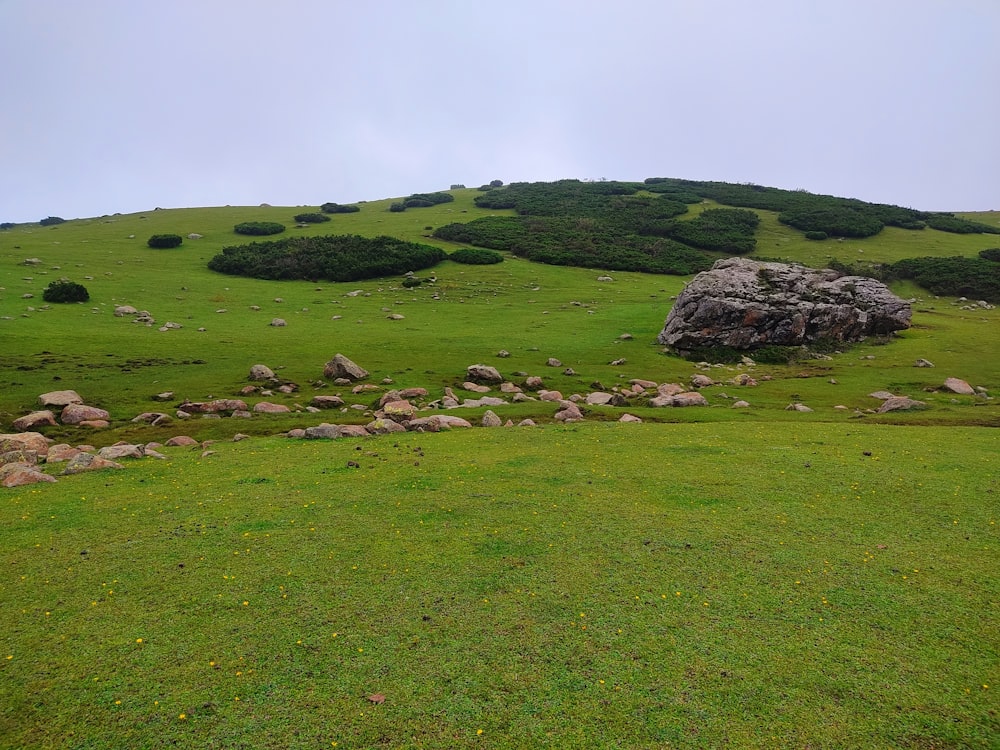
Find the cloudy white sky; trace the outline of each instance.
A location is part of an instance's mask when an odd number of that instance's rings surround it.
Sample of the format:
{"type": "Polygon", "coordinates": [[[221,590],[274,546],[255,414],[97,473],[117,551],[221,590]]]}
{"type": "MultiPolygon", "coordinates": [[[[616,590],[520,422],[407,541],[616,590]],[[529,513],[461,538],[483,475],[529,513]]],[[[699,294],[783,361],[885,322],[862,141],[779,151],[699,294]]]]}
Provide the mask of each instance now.
{"type": "Polygon", "coordinates": [[[72,218],[165,207],[272,204],[299,205],[378,199],[483,182],[665,176],[773,185],[934,210],[1000,210],[1000,0],[502,0],[284,0],[0,0],[0,221],[36,221],[50,214],[72,218]]]}

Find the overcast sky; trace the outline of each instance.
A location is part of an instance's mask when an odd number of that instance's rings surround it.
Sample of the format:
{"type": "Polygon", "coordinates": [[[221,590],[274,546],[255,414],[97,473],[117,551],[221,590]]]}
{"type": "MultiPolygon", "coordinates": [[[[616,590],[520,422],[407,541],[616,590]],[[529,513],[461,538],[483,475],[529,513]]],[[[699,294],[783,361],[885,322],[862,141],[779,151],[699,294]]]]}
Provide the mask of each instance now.
{"type": "Polygon", "coordinates": [[[499,0],[284,0],[0,0],[0,221],[36,221],[49,215],[73,218],[167,207],[234,205],[306,205],[386,198],[502,179],[506,182],[568,178],[640,180],[652,176],[757,183],[935,210],[1000,210],[1000,0],[499,0]]]}

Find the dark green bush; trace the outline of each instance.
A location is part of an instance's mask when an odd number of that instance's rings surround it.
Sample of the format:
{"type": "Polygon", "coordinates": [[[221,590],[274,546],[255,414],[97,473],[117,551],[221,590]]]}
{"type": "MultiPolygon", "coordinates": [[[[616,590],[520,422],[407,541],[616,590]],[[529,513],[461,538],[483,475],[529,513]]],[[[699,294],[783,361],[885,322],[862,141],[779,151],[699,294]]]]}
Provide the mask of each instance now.
{"type": "Polygon", "coordinates": [[[360,211],[360,207],[355,205],[344,205],[332,202],[322,204],[321,211],[325,213],[335,214],[338,213],[352,213],[360,211]]]}
{"type": "Polygon", "coordinates": [[[180,235],[174,234],[160,234],[151,236],[147,241],[147,245],[152,248],[164,249],[167,248],[176,248],[182,244],[183,239],[180,235]]]}
{"type": "Polygon", "coordinates": [[[407,207],[404,202],[394,202],[390,205],[389,210],[391,212],[401,212],[405,211],[407,207]]]}
{"type": "Polygon", "coordinates": [[[489,183],[489,187],[494,188],[498,188],[503,186],[503,181],[496,179],[497,180],[493,180],[489,183]]]}
{"type": "Polygon", "coordinates": [[[285,226],[276,222],[244,222],[234,226],[234,232],[238,234],[256,236],[264,236],[277,234],[285,231],[285,226]]]}
{"type": "Polygon", "coordinates": [[[733,254],[745,254],[753,251],[756,244],[754,232],[760,220],[755,212],[744,209],[707,209],[690,221],[674,221],[667,227],[666,236],[693,247],[733,254]]]}
{"type": "Polygon", "coordinates": [[[298,236],[225,248],[208,262],[209,269],[223,273],[275,280],[294,279],[338,281],[354,281],[376,277],[396,275],[431,267],[447,257],[445,252],[437,247],[407,242],[391,237],[366,238],[355,235],[326,235],[322,236],[298,236]]]}
{"type": "Polygon", "coordinates": [[[972,258],[960,257],[925,257],[900,260],[888,267],[887,272],[890,279],[911,279],[934,295],[962,296],[994,302],[1000,302],[1000,265],[994,262],[980,257],[972,258]]]}
{"type": "Polygon", "coordinates": [[[300,213],[293,217],[295,222],[300,223],[319,223],[328,222],[331,220],[329,216],[323,213],[300,213]]]}
{"type": "Polygon", "coordinates": [[[1000,262],[1000,248],[990,248],[979,251],[978,256],[983,259],[990,261],[1000,262]]]}
{"type": "Polygon", "coordinates": [[[1000,234],[1000,228],[977,222],[970,221],[960,218],[948,213],[933,213],[926,216],[926,224],[932,228],[952,233],[965,234],[1000,234]]]}
{"type": "Polygon", "coordinates": [[[431,206],[454,201],[454,196],[446,192],[436,192],[434,193],[429,193],[413,194],[409,196],[402,201],[406,208],[430,207],[431,206]]]}
{"type": "Polygon", "coordinates": [[[463,184],[453,184],[449,186],[451,190],[465,189],[466,186],[463,184]]]}
{"type": "Polygon", "coordinates": [[[501,253],[491,250],[483,248],[462,248],[449,254],[448,259],[459,263],[473,265],[488,265],[500,263],[504,260],[501,253]]]}
{"type": "Polygon", "coordinates": [[[807,231],[804,235],[806,239],[811,240],[820,241],[828,239],[827,233],[823,231],[807,231]]]}
{"type": "Polygon", "coordinates": [[[0,230],[8,230],[13,228],[17,225],[12,222],[4,222],[0,224],[0,230]]]}
{"type": "Polygon", "coordinates": [[[55,303],[64,303],[85,302],[90,299],[87,289],[81,284],[64,279],[60,279],[50,283],[43,292],[43,298],[46,302],[55,303]]]}
{"type": "Polygon", "coordinates": [[[414,277],[407,277],[401,282],[401,286],[405,288],[414,288],[421,285],[422,281],[421,279],[414,277]]]}
{"type": "Polygon", "coordinates": [[[65,222],[66,220],[60,217],[50,216],[46,218],[39,221],[40,226],[50,226],[60,224],[65,222]]]}

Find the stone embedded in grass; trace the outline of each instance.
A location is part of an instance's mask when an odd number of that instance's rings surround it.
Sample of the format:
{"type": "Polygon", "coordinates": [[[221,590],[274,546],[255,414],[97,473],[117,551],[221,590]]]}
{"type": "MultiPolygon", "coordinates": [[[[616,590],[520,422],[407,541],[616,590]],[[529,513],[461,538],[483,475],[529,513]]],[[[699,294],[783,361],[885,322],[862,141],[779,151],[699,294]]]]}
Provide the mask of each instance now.
{"type": "Polygon", "coordinates": [[[696,388],[700,388],[715,385],[714,379],[702,374],[694,374],[690,379],[692,386],[696,388]]]}
{"type": "Polygon", "coordinates": [[[56,426],[57,424],[53,412],[49,410],[42,410],[29,413],[13,421],[12,426],[16,431],[20,432],[33,431],[34,428],[46,426],[56,426]]]}
{"type": "Polygon", "coordinates": [[[503,377],[496,368],[482,364],[475,364],[467,367],[467,378],[471,381],[479,383],[483,383],[498,384],[503,382],[503,377]]]}
{"type": "Polygon", "coordinates": [[[68,461],[67,465],[60,474],[69,475],[92,471],[110,469],[120,469],[124,468],[122,464],[88,453],[81,453],[68,461]]]}
{"type": "Polygon", "coordinates": [[[923,368],[933,368],[935,365],[928,360],[923,358],[918,358],[914,363],[914,367],[923,368]]]}
{"type": "Polygon", "coordinates": [[[110,416],[106,410],[77,403],[71,403],[64,407],[61,413],[60,420],[63,424],[72,425],[78,425],[84,422],[99,420],[109,420],[110,416]]]}
{"type": "Polygon", "coordinates": [[[870,398],[872,398],[884,401],[895,396],[890,392],[882,390],[883,391],[876,391],[868,394],[870,398]]]}
{"type": "Polygon", "coordinates": [[[259,402],[253,406],[252,411],[255,413],[288,413],[291,411],[289,407],[285,405],[266,402],[259,402]]]}
{"type": "Polygon", "coordinates": [[[122,445],[115,445],[102,448],[97,452],[100,458],[111,460],[118,460],[124,458],[143,458],[145,455],[145,446],[134,444],[126,444],[122,445]]]}
{"type": "Polygon", "coordinates": [[[287,322],[283,319],[279,318],[273,318],[269,325],[272,327],[283,327],[287,326],[287,322]]]}
{"type": "Polygon", "coordinates": [[[327,409],[338,408],[344,406],[344,401],[340,396],[332,395],[320,395],[313,397],[310,403],[311,405],[321,409],[327,409]]]}
{"type": "Polygon", "coordinates": [[[642,423],[643,420],[639,417],[629,413],[625,413],[620,417],[618,421],[624,423],[642,423]]]}
{"type": "Polygon", "coordinates": [[[892,396],[884,401],[877,411],[879,413],[885,413],[893,411],[901,411],[926,408],[927,403],[906,397],[896,396],[892,396]]]}
{"type": "Polygon", "coordinates": [[[950,377],[945,380],[943,385],[941,386],[941,390],[961,395],[975,395],[975,391],[968,382],[954,377],[950,377]]]}
{"type": "Polygon", "coordinates": [[[491,410],[487,410],[483,415],[481,421],[482,427],[498,427],[503,425],[502,420],[491,410]]]}
{"type": "Polygon", "coordinates": [[[734,402],[731,406],[731,408],[747,408],[751,406],[747,401],[743,400],[739,400],[734,402]]]}
{"type": "Polygon", "coordinates": [[[562,362],[558,359],[553,357],[546,360],[546,365],[550,367],[556,367],[554,368],[562,367],[562,362]]]}
{"type": "Polygon", "coordinates": [[[186,435],[180,435],[169,438],[165,444],[167,447],[189,446],[198,444],[198,441],[191,437],[186,435]]]}
{"type": "Polygon", "coordinates": [[[60,407],[64,407],[70,404],[82,404],[83,400],[75,390],[61,390],[46,393],[39,396],[38,399],[41,405],[47,407],[51,406],[60,407]]]}
{"type": "Polygon", "coordinates": [[[806,413],[807,412],[811,412],[814,410],[809,407],[801,403],[792,403],[785,407],[785,411],[793,411],[806,413]]]}
{"type": "Polygon", "coordinates": [[[338,353],[324,366],[324,377],[330,379],[345,379],[349,381],[361,380],[369,377],[369,373],[364,369],[342,354],[338,353]]]}
{"type": "Polygon", "coordinates": [[[667,407],[708,406],[708,402],[703,395],[697,392],[682,392],[671,395],[659,395],[649,400],[650,407],[667,407]]]}
{"type": "Polygon", "coordinates": [[[35,466],[24,463],[17,462],[0,466],[0,486],[10,488],[43,482],[56,482],[55,478],[43,472],[35,466]]]}

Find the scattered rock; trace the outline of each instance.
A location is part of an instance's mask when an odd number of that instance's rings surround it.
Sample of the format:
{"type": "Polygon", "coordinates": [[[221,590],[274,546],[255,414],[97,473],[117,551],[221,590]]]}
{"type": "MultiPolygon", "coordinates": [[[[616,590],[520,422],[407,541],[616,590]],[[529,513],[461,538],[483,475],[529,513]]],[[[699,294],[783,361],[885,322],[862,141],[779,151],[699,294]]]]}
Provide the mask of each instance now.
{"type": "Polygon", "coordinates": [[[785,407],[785,410],[789,411],[804,412],[813,412],[813,409],[801,403],[792,403],[785,407]]]}
{"type": "Polygon", "coordinates": [[[469,380],[478,383],[483,383],[498,384],[503,382],[503,377],[496,368],[482,364],[475,364],[467,367],[467,376],[469,380]]]}
{"type": "Polygon", "coordinates": [[[637,416],[633,415],[629,413],[625,413],[620,417],[618,421],[624,423],[641,423],[644,421],[637,416]]]}
{"type": "Polygon", "coordinates": [[[547,366],[552,367],[562,367],[562,362],[555,358],[549,358],[546,363],[547,366]]]}
{"type": "Polygon", "coordinates": [[[15,462],[0,466],[0,486],[8,488],[43,482],[56,482],[55,478],[43,472],[35,466],[24,463],[15,462]]]}
{"type": "Polygon", "coordinates": [[[338,353],[324,366],[324,377],[331,379],[336,379],[343,378],[349,381],[355,381],[364,379],[369,377],[369,373],[342,354],[338,353]]]}
{"type": "Polygon", "coordinates": [[[702,374],[696,374],[691,376],[690,381],[693,387],[700,388],[715,385],[715,383],[712,378],[702,374]]]}
{"type": "Polygon", "coordinates": [[[95,407],[84,405],[80,403],[70,403],[63,408],[60,416],[60,420],[63,424],[72,425],[78,425],[84,422],[93,421],[103,421],[107,422],[110,418],[109,414],[106,410],[95,407]]]}
{"type": "Polygon", "coordinates": [[[265,365],[261,364],[255,364],[250,368],[249,375],[249,379],[253,381],[267,381],[275,379],[275,374],[272,369],[265,365]]]}
{"type": "Polygon", "coordinates": [[[18,432],[34,431],[37,427],[52,426],[57,425],[53,412],[49,410],[41,410],[32,412],[13,421],[12,426],[18,432]]]}
{"type": "Polygon", "coordinates": [[[884,401],[877,411],[879,413],[885,413],[893,411],[899,411],[926,408],[926,403],[906,397],[898,396],[892,396],[884,401]]]}
{"type": "Polygon", "coordinates": [[[747,408],[751,406],[747,401],[743,400],[739,400],[734,402],[731,406],[731,408],[747,408]]]}
{"type": "Polygon", "coordinates": [[[279,318],[273,318],[269,325],[273,327],[283,327],[287,326],[287,322],[283,319],[279,318]]]}
{"type": "Polygon", "coordinates": [[[122,445],[115,445],[102,448],[98,451],[99,458],[115,461],[124,458],[143,458],[145,455],[145,446],[133,444],[126,444],[122,445]]]}
{"type": "Polygon", "coordinates": [[[39,403],[45,407],[64,407],[71,404],[82,404],[83,400],[75,390],[62,390],[60,391],[55,391],[43,394],[38,397],[39,403]]]}
{"type": "Polygon", "coordinates": [[[71,475],[91,471],[110,469],[120,469],[124,468],[122,464],[88,453],[81,452],[68,461],[66,466],[60,474],[71,475]]]}
{"type": "Polygon", "coordinates": [[[322,409],[326,409],[339,408],[344,406],[345,402],[340,396],[332,395],[318,395],[313,397],[310,403],[313,406],[322,409]]]}
{"type": "Polygon", "coordinates": [[[500,418],[491,410],[487,410],[484,414],[481,421],[482,426],[487,427],[499,427],[503,424],[500,418]]]}
{"type": "Polygon", "coordinates": [[[884,401],[895,396],[890,392],[882,390],[884,391],[878,391],[868,394],[870,398],[872,398],[884,401]]]}
{"type": "Polygon", "coordinates": [[[925,368],[933,368],[935,365],[927,359],[919,358],[914,363],[914,367],[925,368]]]}
{"type": "Polygon", "coordinates": [[[185,446],[197,445],[198,441],[189,436],[183,435],[175,436],[168,439],[165,445],[170,447],[185,446]]]}
{"type": "Polygon", "coordinates": [[[267,402],[257,402],[252,408],[253,413],[287,413],[292,410],[286,405],[267,402]]]}
{"type": "Polygon", "coordinates": [[[949,377],[945,381],[941,388],[941,390],[961,395],[975,395],[975,391],[968,382],[957,378],[949,377]]]}

